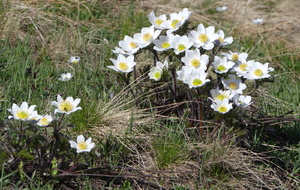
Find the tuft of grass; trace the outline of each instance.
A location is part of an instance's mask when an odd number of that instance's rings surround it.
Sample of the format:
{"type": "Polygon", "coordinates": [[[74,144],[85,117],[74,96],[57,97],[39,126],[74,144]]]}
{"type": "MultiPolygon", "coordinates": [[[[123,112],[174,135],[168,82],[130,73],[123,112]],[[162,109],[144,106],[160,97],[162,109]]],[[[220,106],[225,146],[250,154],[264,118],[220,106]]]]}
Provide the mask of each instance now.
{"type": "Polygon", "coordinates": [[[189,155],[186,154],[187,150],[186,149],[186,145],[184,137],[179,133],[168,132],[165,136],[158,137],[154,137],[153,142],[153,148],[155,152],[155,158],[157,165],[158,169],[170,168],[173,165],[179,164],[183,161],[187,159],[189,155]]]}

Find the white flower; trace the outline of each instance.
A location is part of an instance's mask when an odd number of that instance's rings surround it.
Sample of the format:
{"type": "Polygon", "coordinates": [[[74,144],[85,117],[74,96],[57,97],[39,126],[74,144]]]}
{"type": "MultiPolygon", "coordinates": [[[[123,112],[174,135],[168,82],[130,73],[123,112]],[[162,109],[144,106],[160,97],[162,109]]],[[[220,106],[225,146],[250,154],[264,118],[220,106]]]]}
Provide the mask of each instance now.
{"type": "Polygon", "coordinates": [[[164,70],[167,70],[169,65],[168,61],[166,60],[162,63],[163,62],[158,62],[156,63],[156,67],[158,67],[164,70]]]}
{"type": "Polygon", "coordinates": [[[78,137],[77,135],[77,144],[75,141],[71,140],[69,141],[71,148],[75,148],[77,153],[88,152],[89,152],[95,147],[95,143],[92,143],[92,138],[90,138],[85,141],[85,139],[83,135],[79,135],[78,137]]]}
{"type": "Polygon", "coordinates": [[[154,12],[152,11],[148,16],[150,22],[155,28],[159,29],[163,29],[165,28],[161,26],[163,22],[164,23],[167,19],[165,14],[164,14],[157,17],[156,17],[154,12]]]}
{"type": "Polygon", "coordinates": [[[151,67],[149,74],[147,75],[151,78],[150,79],[156,80],[154,81],[158,81],[160,80],[163,73],[163,70],[159,67],[154,67],[152,69],[151,67]]]}
{"type": "Polygon", "coordinates": [[[221,12],[223,12],[227,10],[229,8],[225,6],[220,6],[222,7],[216,7],[216,11],[221,12]]]}
{"type": "Polygon", "coordinates": [[[222,30],[218,30],[217,35],[218,35],[217,40],[219,40],[220,44],[224,46],[227,45],[231,44],[233,42],[233,38],[231,37],[229,37],[225,38],[225,35],[223,31],[222,30]]]}
{"type": "Polygon", "coordinates": [[[233,52],[229,51],[229,53],[225,53],[222,55],[225,55],[227,59],[232,61],[236,63],[238,63],[246,61],[246,60],[248,56],[248,54],[247,53],[243,53],[233,52]]]}
{"type": "Polygon", "coordinates": [[[183,82],[187,79],[185,78],[190,75],[193,69],[192,67],[183,66],[181,70],[177,71],[176,70],[177,75],[177,79],[183,82]]]}
{"type": "Polygon", "coordinates": [[[116,71],[126,73],[131,72],[136,64],[134,61],[134,57],[133,55],[129,55],[128,57],[123,56],[125,55],[119,54],[117,58],[117,60],[111,58],[110,60],[112,61],[114,65],[112,66],[107,66],[107,67],[116,71]]]}
{"type": "Polygon", "coordinates": [[[158,51],[163,51],[167,50],[171,48],[171,43],[172,43],[174,39],[174,35],[169,32],[167,32],[167,36],[160,36],[159,39],[155,39],[153,42],[155,46],[154,47],[155,50],[158,51]]]}
{"type": "Polygon", "coordinates": [[[156,63],[156,67],[151,68],[149,74],[147,75],[151,78],[150,79],[156,80],[154,81],[158,81],[160,80],[163,73],[163,70],[167,70],[168,68],[168,61],[166,60],[165,59],[164,63],[158,62],[156,63]]]}
{"type": "Polygon", "coordinates": [[[275,70],[273,68],[269,68],[268,65],[270,63],[267,63],[263,64],[259,62],[255,62],[250,66],[249,66],[247,70],[248,72],[244,77],[244,78],[249,79],[258,79],[269,78],[271,75],[268,73],[275,70]]]}
{"type": "Polygon", "coordinates": [[[190,41],[188,37],[184,35],[184,36],[175,35],[174,38],[174,39],[171,44],[171,46],[174,50],[176,54],[178,54],[187,50],[193,45],[193,42],[190,41]]]}
{"type": "Polygon", "coordinates": [[[228,98],[224,98],[223,100],[216,99],[216,100],[212,102],[211,108],[218,112],[222,114],[224,114],[231,110],[233,107],[232,108],[232,103],[229,103],[229,99],[228,98]]]}
{"type": "Polygon", "coordinates": [[[119,41],[119,45],[124,52],[126,52],[127,55],[131,55],[135,53],[140,49],[139,45],[135,43],[133,38],[129,36],[125,35],[124,39],[121,41],[119,41]]]}
{"type": "Polygon", "coordinates": [[[187,8],[184,8],[183,10],[178,13],[171,13],[170,16],[170,20],[168,20],[162,23],[161,26],[164,28],[168,29],[169,32],[172,32],[177,30],[184,24],[191,14],[192,13],[190,10],[189,12],[187,8]]]}
{"type": "Polygon", "coordinates": [[[198,48],[201,47],[204,49],[208,50],[213,49],[214,45],[213,41],[214,42],[218,37],[218,34],[214,33],[215,28],[214,26],[210,26],[206,28],[202,25],[204,24],[199,24],[196,32],[195,30],[190,31],[190,32],[188,35],[191,41],[194,42],[194,46],[198,48]]]}
{"type": "Polygon", "coordinates": [[[236,75],[234,75],[230,74],[229,76],[228,74],[228,79],[222,78],[221,80],[223,85],[225,89],[228,89],[232,91],[232,93],[235,93],[242,94],[242,91],[247,88],[246,84],[242,83],[242,80],[241,79],[236,77],[236,75]]]}
{"type": "Polygon", "coordinates": [[[259,19],[254,19],[251,21],[255,24],[262,24],[264,20],[263,18],[257,18],[259,19]]]}
{"type": "Polygon", "coordinates": [[[111,51],[116,54],[121,54],[126,55],[131,54],[125,51],[119,47],[115,47],[115,49],[111,51]]]}
{"type": "Polygon", "coordinates": [[[65,74],[61,74],[61,77],[57,80],[63,81],[67,81],[69,80],[74,76],[70,74],[72,73],[67,73],[65,74]]]}
{"type": "Polygon", "coordinates": [[[194,88],[203,86],[203,85],[211,80],[207,79],[206,80],[207,72],[206,74],[204,70],[197,70],[193,69],[190,74],[191,75],[187,75],[184,82],[185,83],[189,85],[189,88],[194,88]]]}
{"type": "Polygon", "coordinates": [[[17,105],[13,103],[12,109],[8,109],[8,111],[13,115],[8,116],[9,119],[14,118],[16,120],[28,121],[33,119],[34,118],[38,117],[37,111],[34,111],[36,105],[31,105],[29,108],[27,102],[22,102],[21,106],[20,107],[17,105]]]}
{"type": "Polygon", "coordinates": [[[251,96],[245,96],[237,94],[237,96],[236,94],[233,98],[233,100],[235,104],[236,105],[241,108],[245,108],[249,106],[251,103],[251,96]]]}
{"type": "Polygon", "coordinates": [[[71,56],[69,60],[67,61],[70,63],[76,64],[80,61],[80,57],[76,56],[71,56]]]}
{"type": "Polygon", "coordinates": [[[44,115],[46,116],[41,116],[41,119],[40,117],[37,123],[37,125],[44,127],[48,126],[53,120],[52,116],[50,115],[44,115]]]}
{"type": "Polygon", "coordinates": [[[193,11],[188,11],[188,8],[184,8],[183,10],[179,12],[179,14],[181,17],[181,22],[184,22],[182,23],[183,25],[185,21],[188,20],[192,12],[193,11]]]}
{"type": "Polygon", "coordinates": [[[81,107],[77,107],[77,106],[80,102],[80,99],[75,99],[74,101],[73,97],[67,97],[66,100],[62,100],[64,99],[59,95],[57,97],[57,102],[55,101],[53,101],[50,103],[58,108],[54,110],[55,115],[57,113],[64,113],[69,115],[69,114],[82,109],[81,107]]]}
{"type": "Polygon", "coordinates": [[[181,61],[186,64],[184,65],[187,66],[192,67],[199,70],[206,70],[209,59],[210,58],[206,55],[202,55],[201,56],[199,48],[194,50],[186,50],[185,55],[185,56],[181,58],[181,61]]]}
{"type": "Polygon", "coordinates": [[[138,33],[134,34],[133,39],[134,39],[134,43],[138,44],[140,47],[141,48],[148,46],[151,42],[157,38],[161,32],[161,30],[155,30],[154,26],[150,26],[152,27],[146,27],[142,28],[141,33],[138,33]]]}
{"type": "Polygon", "coordinates": [[[231,99],[235,94],[230,91],[231,90],[220,90],[218,86],[216,89],[212,89],[211,88],[210,93],[212,97],[213,98],[208,98],[212,100],[212,101],[216,101],[216,99],[218,99],[222,101],[223,101],[224,98],[231,99]]]}
{"type": "Polygon", "coordinates": [[[37,113],[37,111],[33,111],[31,115],[31,119],[28,121],[31,123],[37,123],[38,121],[42,116],[37,113]]]}
{"type": "Polygon", "coordinates": [[[229,69],[231,69],[235,64],[235,63],[231,61],[227,61],[227,58],[225,57],[221,58],[217,56],[215,56],[214,61],[212,64],[213,67],[215,72],[220,74],[227,73],[229,69]]]}
{"type": "Polygon", "coordinates": [[[239,77],[244,77],[248,72],[248,67],[254,64],[254,61],[252,60],[248,61],[244,60],[245,61],[241,62],[233,68],[233,72],[234,70],[239,77]]]}

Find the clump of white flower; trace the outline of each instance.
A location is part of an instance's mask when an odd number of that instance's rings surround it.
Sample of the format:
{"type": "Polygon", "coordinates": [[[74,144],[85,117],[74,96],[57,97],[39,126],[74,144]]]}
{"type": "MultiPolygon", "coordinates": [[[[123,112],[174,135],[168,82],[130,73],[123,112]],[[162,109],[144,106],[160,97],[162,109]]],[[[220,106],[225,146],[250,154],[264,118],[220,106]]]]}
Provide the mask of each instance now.
{"type": "MultiPolygon", "coordinates": [[[[136,72],[133,76],[137,76],[137,73],[143,65],[143,60],[139,59],[135,62],[135,57],[145,50],[153,54],[154,60],[154,64],[148,71],[149,80],[170,82],[168,85],[176,88],[184,83],[190,88],[183,89],[190,95],[201,96],[210,96],[209,99],[212,103],[211,108],[217,112],[224,114],[237,107],[244,108],[251,104],[251,97],[244,94],[247,80],[258,80],[270,77],[269,73],[275,69],[269,67],[268,63],[263,64],[252,60],[248,61],[248,52],[232,52],[234,51],[223,52],[225,46],[233,43],[233,37],[226,35],[223,30],[218,29],[213,26],[205,26],[201,23],[197,24],[195,28],[189,28],[187,21],[192,13],[186,7],[182,11],[168,15],[165,14],[157,15],[152,11],[148,16],[151,26],[142,28],[140,32],[133,35],[133,38],[125,35],[124,40],[119,42],[119,46],[113,52],[117,54],[117,59],[110,59],[113,63],[109,68],[119,72],[125,73],[136,72]],[[160,62],[161,59],[168,60],[174,63],[169,67],[160,62]],[[177,84],[177,80],[182,81],[177,84]]],[[[221,12],[228,10],[226,6],[216,7],[216,11],[221,12]]],[[[170,92],[177,96],[178,91],[184,91],[181,89],[171,89],[170,92]]],[[[264,20],[256,20],[257,24],[264,20]]]]}

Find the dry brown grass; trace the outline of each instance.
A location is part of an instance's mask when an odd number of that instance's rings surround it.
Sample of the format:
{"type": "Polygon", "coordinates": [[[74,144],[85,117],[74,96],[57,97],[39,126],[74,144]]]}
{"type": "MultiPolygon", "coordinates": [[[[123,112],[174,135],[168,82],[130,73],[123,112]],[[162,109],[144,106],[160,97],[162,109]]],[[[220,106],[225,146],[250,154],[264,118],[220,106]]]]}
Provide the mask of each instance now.
{"type": "Polygon", "coordinates": [[[209,5],[205,4],[206,0],[195,1],[191,0],[177,1],[179,0],[172,0],[167,2],[158,0],[153,0],[149,1],[141,1],[139,4],[147,10],[157,9],[157,14],[167,14],[180,11],[183,7],[187,7],[194,12],[191,19],[200,22],[205,22],[220,28],[226,27],[229,31],[236,32],[242,37],[245,36],[254,36],[260,33],[267,36],[275,41],[286,41],[288,44],[288,49],[292,52],[299,51],[300,47],[300,15],[298,12],[298,7],[300,7],[300,1],[288,0],[266,0],[262,1],[256,0],[227,0],[211,1],[209,5]],[[229,7],[226,12],[221,13],[220,19],[223,24],[212,20],[218,20],[218,14],[211,15],[206,12],[211,9],[215,10],[216,6],[224,6],[222,5],[229,7]],[[252,23],[252,19],[264,18],[264,22],[263,25],[256,25],[252,23]]]}
{"type": "Polygon", "coordinates": [[[226,141],[207,141],[199,143],[189,143],[186,152],[190,157],[176,164],[172,164],[162,170],[160,170],[155,159],[155,152],[153,146],[153,137],[156,134],[145,136],[136,134],[133,138],[135,143],[131,144],[130,149],[134,154],[130,155],[132,163],[130,167],[136,170],[140,177],[128,179],[136,181],[134,189],[170,189],[175,186],[185,186],[191,189],[211,189],[209,188],[221,189],[292,189],[296,187],[300,180],[289,177],[291,174],[272,163],[265,153],[257,153],[231,145],[226,141]],[[149,188],[149,180],[156,185],[156,188],[149,188]],[[146,181],[143,185],[137,181],[146,181]]]}
{"type": "MultiPolygon", "coordinates": [[[[46,54],[60,67],[66,62],[66,58],[75,55],[83,55],[86,53],[90,53],[90,59],[96,62],[101,52],[101,47],[108,46],[107,42],[98,35],[101,28],[109,23],[104,20],[93,20],[87,22],[78,18],[74,19],[74,16],[70,16],[71,12],[81,11],[88,14],[90,13],[89,7],[85,6],[85,1],[70,0],[70,1],[59,0],[55,1],[43,1],[33,0],[21,1],[18,0],[14,1],[4,1],[3,3],[6,9],[2,16],[3,20],[0,27],[0,39],[8,40],[12,46],[16,45],[19,41],[23,41],[28,38],[29,43],[37,58],[46,54]],[[84,27],[88,26],[91,30],[83,34],[80,31],[79,27],[84,27]],[[98,40],[99,44],[91,43],[91,40],[98,40]],[[54,12],[50,10],[56,10],[54,12]]],[[[105,1],[101,3],[102,7],[107,5],[112,6],[110,1],[105,1]]],[[[97,1],[89,1],[90,4],[97,1]]]]}

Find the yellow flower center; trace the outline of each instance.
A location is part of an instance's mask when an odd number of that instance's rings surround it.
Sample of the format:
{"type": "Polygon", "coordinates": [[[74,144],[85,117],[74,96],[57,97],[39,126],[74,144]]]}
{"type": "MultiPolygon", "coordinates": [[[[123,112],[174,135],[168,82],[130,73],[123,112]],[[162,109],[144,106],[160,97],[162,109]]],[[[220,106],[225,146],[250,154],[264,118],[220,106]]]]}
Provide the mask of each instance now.
{"type": "Polygon", "coordinates": [[[235,82],[231,82],[229,85],[230,89],[234,89],[233,90],[237,88],[237,84],[235,82]]]}
{"type": "Polygon", "coordinates": [[[62,112],[63,111],[68,112],[73,110],[73,106],[70,101],[63,100],[61,103],[60,101],[59,108],[62,112]]]}
{"type": "Polygon", "coordinates": [[[202,80],[198,79],[194,79],[192,83],[194,86],[198,86],[202,84],[203,83],[202,80]]]}
{"type": "Polygon", "coordinates": [[[128,67],[127,63],[123,62],[120,62],[119,64],[119,68],[122,70],[127,70],[128,68],[128,67]]]}
{"type": "Polygon", "coordinates": [[[226,70],[226,67],[223,65],[219,65],[217,68],[217,70],[222,71],[226,70]]]}
{"type": "Polygon", "coordinates": [[[203,33],[198,36],[199,41],[203,42],[203,43],[207,42],[209,38],[208,37],[206,34],[203,33]]]}
{"type": "Polygon", "coordinates": [[[165,49],[170,47],[170,43],[169,42],[166,42],[162,43],[162,48],[164,48],[165,49]]]}
{"type": "Polygon", "coordinates": [[[258,76],[262,76],[263,75],[263,71],[261,69],[257,69],[254,71],[254,75],[258,76]]]}
{"type": "Polygon", "coordinates": [[[163,22],[163,20],[161,19],[156,19],[155,22],[159,27],[163,22]]]}
{"type": "Polygon", "coordinates": [[[248,67],[247,63],[243,63],[239,65],[240,70],[245,71],[246,71],[247,65],[248,67]]]}
{"type": "Polygon", "coordinates": [[[178,46],[178,50],[181,51],[185,50],[186,48],[187,47],[183,44],[179,44],[178,46]]]}
{"type": "Polygon", "coordinates": [[[49,123],[50,123],[46,117],[45,117],[41,119],[40,118],[39,123],[44,126],[49,125],[49,123]]]}
{"type": "Polygon", "coordinates": [[[155,74],[153,75],[156,80],[159,80],[161,77],[161,73],[159,72],[155,72],[157,73],[153,73],[155,74]]]}
{"type": "Polygon", "coordinates": [[[172,20],[171,25],[173,28],[176,28],[176,24],[181,21],[179,20],[172,20]]]}
{"type": "Polygon", "coordinates": [[[88,146],[86,142],[82,141],[80,142],[78,142],[78,149],[82,150],[86,150],[88,146]]]}
{"type": "Polygon", "coordinates": [[[223,101],[224,98],[230,98],[225,94],[221,94],[220,92],[220,94],[216,96],[216,98],[222,101],[223,101]]]}
{"type": "Polygon", "coordinates": [[[152,35],[149,33],[145,33],[147,34],[144,34],[142,38],[143,38],[144,41],[148,41],[152,39],[152,35]]]}
{"type": "Polygon", "coordinates": [[[34,117],[29,120],[31,121],[37,121],[38,118],[36,117],[34,117]]]}
{"type": "Polygon", "coordinates": [[[221,44],[224,40],[224,39],[220,37],[218,39],[220,42],[221,44]]]}
{"type": "Polygon", "coordinates": [[[197,59],[193,59],[191,62],[191,66],[195,67],[199,67],[201,64],[199,60],[197,59]]]}
{"type": "Polygon", "coordinates": [[[232,60],[234,61],[238,61],[239,59],[239,55],[235,54],[232,55],[232,60]]]}
{"type": "Polygon", "coordinates": [[[22,119],[26,119],[30,116],[28,112],[23,110],[21,110],[17,112],[16,115],[18,118],[22,119]]]}
{"type": "Polygon", "coordinates": [[[138,45],[133,42],[129,42],[131,43],[129,44],[131,48],[136,48],[137,46],[138,45]]]}
{"type": "Polygon", "coordinates": [[[226,106],[219,106],[217,109],[218,111],[222,113],[227,112],[227,110],[228,110],[226,106]]]}

